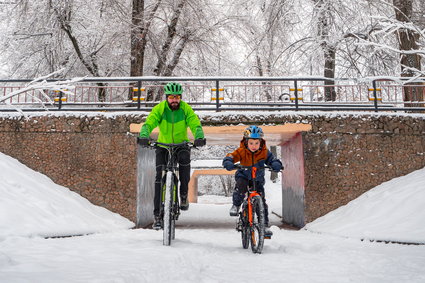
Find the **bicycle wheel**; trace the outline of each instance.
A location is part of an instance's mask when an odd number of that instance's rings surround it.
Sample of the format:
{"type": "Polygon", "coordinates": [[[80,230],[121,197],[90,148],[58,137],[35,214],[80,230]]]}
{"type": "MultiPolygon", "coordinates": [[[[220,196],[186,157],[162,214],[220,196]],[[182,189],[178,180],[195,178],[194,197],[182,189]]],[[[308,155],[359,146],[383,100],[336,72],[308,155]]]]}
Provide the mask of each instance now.
{"type": "Polygon", "coordinates": [[[261,253],[263,248],[264,241],[265,227],[264,220],[265,222],[264,209],[263,199],[259,196],[254,196],[252,199],[252,205],[253,223],[250,229],[250,236],[251,248],[253,253],[261,253]]]}
{"type": "Polygon", "coordinates": [[[168,171],[166,177],[166,189],[164,203],[164,217],[163,238],[163,245],[169,246],[171,243],[173,226],[172,224],[173,220],[172,213],[172,206],[173,196],[172,198],[174,184],[173,175],[172,171],[168,171]]]}
{"type": "Polygon", "coordinates": [[[245,203],[241,212],[239,221],[241,226],[241,235],[242,245],[244,249],[247,249],[249,246],[249,242],[250,232],[249,234],[250,229],[247,217],[248,212],[247,211],[247,207],[245,203]]]}

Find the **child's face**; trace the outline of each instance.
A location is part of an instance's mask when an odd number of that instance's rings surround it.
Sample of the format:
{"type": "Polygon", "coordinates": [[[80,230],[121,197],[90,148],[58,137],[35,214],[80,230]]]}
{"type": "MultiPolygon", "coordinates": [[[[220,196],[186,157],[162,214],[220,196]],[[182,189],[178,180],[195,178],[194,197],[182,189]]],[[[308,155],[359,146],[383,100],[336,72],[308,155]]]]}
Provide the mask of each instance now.
{"type": "Polygon", "coordinates": [[[252,152],[253,152],[257,151],[260,147],[260,140],[258,139],[248,139],[247,144],[248,149],[252,152]]]}

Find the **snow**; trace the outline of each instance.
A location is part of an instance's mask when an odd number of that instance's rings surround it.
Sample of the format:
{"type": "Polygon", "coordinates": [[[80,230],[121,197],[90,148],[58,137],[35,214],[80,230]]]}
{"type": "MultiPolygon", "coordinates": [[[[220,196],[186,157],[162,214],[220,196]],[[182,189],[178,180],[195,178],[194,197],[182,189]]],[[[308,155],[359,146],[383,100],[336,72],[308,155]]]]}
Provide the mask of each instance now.
{"type": "Polygon", "coordinates": [[[92,204],[80,195],[54,183],[51,179],[25,166],[15,159],[0,153],[0,196],[0,241],[10,236],[38,236],[47,237],[85,234],[127,229],[135,226],[131,222],[117,214],[112,213],[106,209],[92,204]]]}
{"type": "Polygon", "coordinates": [[[242,248],[239,233],[234,230],[236,219],[227,215],[232,199],[218,196],[200,196],[197,204],[191,203],[189,211],[183,213],[178,222],[175,241],[168,247],[162,245],[162,232],[149,229],[129,229],[133,224],[123,217],[91,204],[79,195],[53,183],[49,178],[28,168],[12,158],[0,153],[0,278],[0,282],[234,282],[246,280],[254,282],[425,282],[423,267],[425,260],[425,245],[405,245],[393,243],[387,244],[363,239],[425,243],[424,206],[425,168],[382,184],[355,200],[307,225],[305,229],[298,230],[282,228],[276,215],[281,211],[281,200],[280,183],[267,182],[266,187],[267,199],[274,236],[265,242],[264,251],[260,256],[242,248]],[[45,238],[45,236],[56,236],[83,235],[63,238],[45,238]]]}
{"type": "Polygon", "coordinates": [[[374,240],[375,239],[400,242],[425,244],[425,211],[423,208],[425,204],[425,168],[384,183],[370,190],[348,204],[337,209],[318,219],[312,223],[306,225],[306,230],[332,234],[340,236],[374,240]],[[383,207],[382,203],[386,203],[383,207]]]}
{"type": "Polygon", "coordinates": [[[222,169],[222,164],[223,160],[222,159],[218,160],[208,160],[206,163],[205,160],[192,160],[191,165],[192,168],[201,168],[208,167],[206,168],[213,167],[211,168],[221,167],[222,169]]]}

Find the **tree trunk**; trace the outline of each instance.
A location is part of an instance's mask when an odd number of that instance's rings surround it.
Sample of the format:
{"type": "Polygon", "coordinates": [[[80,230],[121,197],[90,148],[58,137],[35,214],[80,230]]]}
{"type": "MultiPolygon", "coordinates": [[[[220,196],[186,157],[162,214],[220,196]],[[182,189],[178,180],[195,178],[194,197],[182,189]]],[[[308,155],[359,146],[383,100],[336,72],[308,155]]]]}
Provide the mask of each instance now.
{"type": "MultiPolygon", "coordinates": [[[[269,82],[262,82],[262,88],[260,92],[260,95],[264,94],[264,96],[267,102],[270,102],[272,99],[270,92],[271,92],[271,83],[269,82]]],[[[259,55],[260,54],[256,54],[256,67],[258,71],[258,76],[262,77],[264,74],[263,66],[261,58],[259,55]]],[[[266,66],[270,67],[269,64],[270,64],[268,60],[268,65],[266,66]]],[[[261,103],[261,96],[259,99],[261,103]]]]}
{"type": "MultiPolygon", "coordinates": [[[[400,50],[405,51],[410,51],[419,49],[417,42],[419,41],[420,35],[412,30],[408,29],[401,28],[396,31],[397,38],[399,43],[400,50]]],[[[412,76],[416,75],[417,71],[415,70],[421,71],[421,57],[417,54],[405,54],[401,53],[400,57],[401,65],[401,76],[412,76]]],[[[399,21],[405,23],[411,22],[412,12],[412,0],[393,0],[395,10],[396,18],[399,21]]]]}
{"type": "Polygon", "coordinates": [[[156,66],[154,70],[154,74],[158,76],[161,75],[166,65],[167,60],[168,56],[171,46],[172,42],[176,35],[177,25],[182,11],[185,4],[187,0],[181,0],[178,5],[176,10],[175,10],[168,28],[167,36],[165,40],[160,53],[158,57],[158,61],[156,66]]]}
{"type": "Polygon", "coordinates": [[[133,0],[132,15],[131,40],[131,45],[130,76],[143,76],[144,53],[146,44],[145,30],[144,23],[144,0],[133,0]]]}
{"type": "MultiPolygon", "coordinates": [[[[99,68],[97,63],[96,54],[100,51],[103,46],[92,52],[88,56],[84,56],[81,50],[79,42],[77,38],[74,34],[70,23],[71,21],[71,6],[66,6],[63,10],[55,9],[56,16],[61,28],[66,34],[71,42],[74,49],[78,57],[82,63],[93,77],[100,77],[99,68]]],[[[107,85],[104,83],[98,83],[96,84],[101,87],[98,90],[98,101],[104,102],[106,97],[106,91],[103,87],[107,85]]]]}
{"type": "MultiPolygon", "coordinates": [[[[316,5],[315,9],[317,10],[318,15],[318,19],[317,23],[318,27],[318,35],[320,38],[320,45],[323,51],[325,61],[324,64],[324,77],[335,79],[335,68],[336,48],[330,44],[329,40],[330,24],[330,16],[331,12],[329,7],[327,1],[323,0],[314,0],[316,5]]],[[[325,101],[336,101],[336,94],[334,84],[335,84],[334,80],[325,80],[325,101]]]]}
{"type": "MultiPolygon", "coordinates": [[[[132,15],[131,40],[131,49],[130,72],[130,76],[144,76],[144,58],[147,42],[147,36],[154,17],[162,0],[157,0],[154,5],[147,18],[145,17],[144,0],[133,0],[132,15]]],[[[131,101],[133,94],[133,89],[134,85],[130,85],[132,86],[129,91],[128,97],[131,101]]]]}
{"type": "MultiPolygon", "coordinates": [[[[401,71],[401,77],[412,77],[418,75],[421,70],[421,58],[419,54],[411,53],[411,51],[420,49],[417,43],[419,41],[420,35],[412,30],[404,28],[400,28],[395,32],[399,43],[399,48],[402,52],[400,55],[401,71]],[[408,55],[402,51],[409,51],[408,55]]],[[[408,23],[412,22],[413,4],[413,0],[393,0],[396,18],[399,21],[403,23],[408,23]]],[[[404,102],[420,101],[424,101],[424,96],[423,87],[404,87],[404,102]]],[[[423,104],[413,104],[409,103],[404,105],[407,107],[414,107],[423,106],[423,104]]]]}
{"type": "MultiPolygon", "coordinates": [[[[177,58],[177,61],[173,63],[173,59],[171,64],[167,66],[167,62],[172,43],[177,33],[177,25],[181,14],[185,4],[186,4],[187,0],[180,0],[168,26],[167,35],[161,49],[161,51],[158,55],[158,61],[155,68],[153,72],[155,76],[160,76],[166,74],[171,75],[174,68],[177,63],[181,53],[183,50],[182,48],[179,55],[173,57],[177,58]],[[174,67],[171,66],[174,64],[174,67]]],[[[162,95],[162,89],[154,90],[151,89],[147,94],[147,100],[150,101],[154,100],[162,95]]],[[[184,43],[183,48],[186,43],[185,43],[183,38],[184,43]]]]}
{"type": "MultiPolygon", "coordinates": [[[[329,78],[335,78],[335,62],[336,52],[335,48],[334,48],[330,46],[326,46],[324,50],[325,56],[325,60],[324,77],[329,78]]],[[[328,101],[335,101],[336,99],[335,83],[334,80],[326,80],[325,83],[325,100],[328,101]]]]}
{"type": "Polygon", "coordinates": [[[181,55],[186,45],[189,40],[190,36],[189,34],[185,34],[180,41],[177,46],[172,59],[171,59],[169,63],[165,69],[163,73],[164,76],[171,76],[173,72],[179,61],[181,55]]]}

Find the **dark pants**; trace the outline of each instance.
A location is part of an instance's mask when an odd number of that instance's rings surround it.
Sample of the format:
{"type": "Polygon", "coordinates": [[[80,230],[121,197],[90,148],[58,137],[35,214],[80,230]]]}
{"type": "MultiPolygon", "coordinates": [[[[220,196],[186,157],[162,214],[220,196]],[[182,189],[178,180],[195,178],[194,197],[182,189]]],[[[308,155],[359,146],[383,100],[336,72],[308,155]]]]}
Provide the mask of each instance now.
{"type": "MultiPolygon", "coordinates": [[[[168,153],[167,149],[161,148],[156,148],[156,171],[155,184],[154,207],[154,216],[160,216],[161,198],[161,193],[163,170],[165,170],[168,160],[168,153]]],[[[180,192],[180,196],[187,196],[188,192],[188,185],[190,178],[190,148],[182,148],[176,151],[177,160],[179,165],[180,192]]]]}
{"type": "MultiPolygon", "coordinates": [[[[235,206],[239,206],[242,204],[249,185],[252,185],[252,181],[248,180],[244,178],[237,178],[236,180],[236,184],[235,189],[233,193],[232,200],[233,198],[233,203],[235,206]]],[[[267,226],[269,225],[268,210],[268,206],[266,202],[265,195],[264,187],[262,183],[258,182],[256,182],[256,189],[257,191],[261,196],[263,200],[265,212],[265,225],[267,226]]]]}

